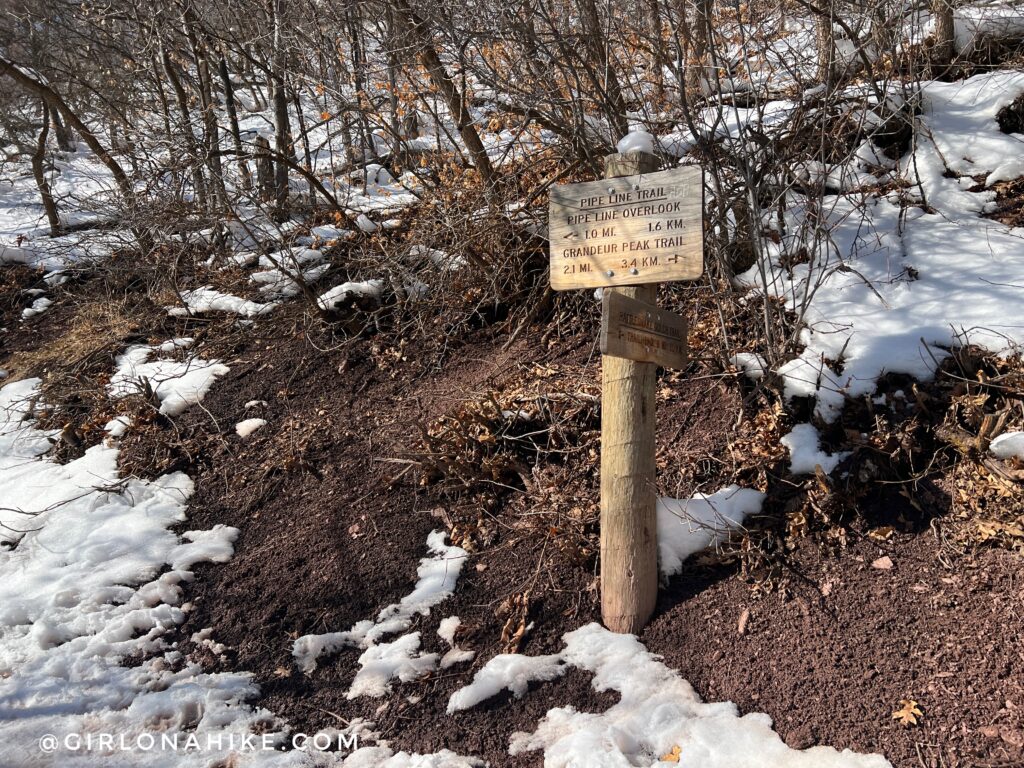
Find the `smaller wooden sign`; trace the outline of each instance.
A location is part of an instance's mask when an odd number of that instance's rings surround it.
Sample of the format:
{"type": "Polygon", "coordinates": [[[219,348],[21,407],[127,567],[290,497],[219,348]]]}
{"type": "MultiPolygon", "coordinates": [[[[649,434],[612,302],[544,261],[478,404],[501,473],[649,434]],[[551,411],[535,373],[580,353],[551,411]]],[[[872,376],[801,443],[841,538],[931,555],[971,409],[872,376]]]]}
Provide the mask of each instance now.
{"type": "Polygon", "coordinates": [[[687,326],[685,318],[647,303],[634,299],[616,291],[606,289],[603,293],[600,344],[601,354],[643,362],[650,362],[666,368],[680,369],[685,367],[687,359],[687,326]]]}

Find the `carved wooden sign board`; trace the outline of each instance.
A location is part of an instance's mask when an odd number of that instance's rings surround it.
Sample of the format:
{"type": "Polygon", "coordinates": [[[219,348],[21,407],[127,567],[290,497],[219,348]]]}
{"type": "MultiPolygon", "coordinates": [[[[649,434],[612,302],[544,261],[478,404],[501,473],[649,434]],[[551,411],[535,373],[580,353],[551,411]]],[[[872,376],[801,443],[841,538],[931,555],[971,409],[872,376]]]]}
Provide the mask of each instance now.
{"type": "Polygon", "coordinates": [[[681,369],[687,365],[687,324],[685,318],[617,292],[606,291],[603,296],[600,347],[602,354],[642,362],[650,362],[666,368],[681,369]]]}
{"type": "Polygon", "coordinates": [[[552,289],[563,290],[630,285],[698,279],[703,272],[703,170],[695,166],[685,166],[665,171],[552,187],[549,208],[550,280],[552,289]]]}

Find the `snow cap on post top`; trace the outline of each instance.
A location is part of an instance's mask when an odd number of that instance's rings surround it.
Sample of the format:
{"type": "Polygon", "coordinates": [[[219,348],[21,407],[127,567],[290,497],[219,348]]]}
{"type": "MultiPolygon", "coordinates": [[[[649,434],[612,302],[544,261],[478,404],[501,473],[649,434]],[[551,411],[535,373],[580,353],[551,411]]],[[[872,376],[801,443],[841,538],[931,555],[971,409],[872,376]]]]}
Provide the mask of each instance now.
{"type": "Polygon", "coordinates": [[[617,143],[616,147],[618,154],[623,154],[631,152],[642,152],[650,154],[654,154],[654,136],[646,131],[639,129],[628,133],[617,143]]]}

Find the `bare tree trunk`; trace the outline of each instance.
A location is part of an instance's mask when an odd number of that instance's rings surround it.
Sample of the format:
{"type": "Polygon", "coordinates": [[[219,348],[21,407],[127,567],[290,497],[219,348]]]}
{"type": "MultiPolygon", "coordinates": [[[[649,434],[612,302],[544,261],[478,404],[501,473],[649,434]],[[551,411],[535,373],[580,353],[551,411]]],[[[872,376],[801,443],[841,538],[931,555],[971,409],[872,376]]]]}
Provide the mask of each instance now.
{"type": "Polygon", "coordinates": [[[276,215],[280,221],[287,217],[288,175],[288,167],[283,158],[293,158],[293,147],[289,121],[286,81],[286,71],[282,15],[285,0],[270,0],[271,15],[273,22],[273,49],[272,74],[270,81],[274,111],[275,135],[275,152],[276,156],[274,180],[274,195],[276,215]]]}
{"type": "Polygon", "coordinates": [[[200,162],[200,149],[193,129],[190,110],[188,104],[188,97],[166,50],[161,45],[161,57],[164,70],[175,94],[182,121],[182,131],[187,148],[191,155],[190,165],[196,199],[201,209],[207,210],[207,192],[205,179],[200,162]]]}
{"type": "Polygon", "coordinates": [[[65,126],[58,110],[51,110],[50,113],[55,136],[58,147],[62,152],[73,152],[75,147],[69,132],[65,126]]]}
{"type": "Polygon", "coordinates": [[[452,80],[440,59],[431,41],[424,21],[417,16],[405,0],[395,0],[395,8],[399,21],[406,26],[413,37],[420,60],[426,69],[431,81],[442,95],[448,107],[482,181],[487,188],[493,187],[496,179],[485,148],[473,123],[463,95],[452,80]]]}
{"type": "Polygon", "coordinates": [[[352,64],[351,71],[351,78],[352,86],[355,92],[356,106],[356,114],[363,150],[361,159],[365,162],[370,159],[377,160],[378,156],[373,134],[366,113],[364,101],[366,92],[365,81],[366,63],[360,23],[357,9],[350,9],[346,16],[352,64]]]}
{"type": "Polygon", "coordinates": [[[123,169],[88,127],[70,108],[58,92],[45,83],[29,74],[26,69],[14,64],[0,53],[0,77],[8,76],[21,86],[39,95],[54,109],[60,112],[74,130],[78,132],[82,139],[110,171],[122,194],[132,206],[135,200],[134,189],[123,169]]]}
{"type": "Polygon", "coordinates": [[[829,0],[821,3],[824,12],[815,15],[815,20],[818,56],[818,66],[816,79],[820,82],[827,85],[833,83],[835,79],[836,61],[836,50],[832,17],[833,9],[833,3],[829,0]]]}
{"type": "Polygon", "coordinates": [[[625,104],[613,62],[609,54],[609,43],[601,26],[600,17],[594,0],[581,0],[581,12],[585,42],[593,67],[603,79],[603,105],[614,134],[611,138],[612,145],[628,133],[629,128],[627,120],[625,104]]]}
{"type": "MultiPolygon", "coordinates": [[[[303,149],[306,170],[312,173],[313,169],[310,144],[304,115],[302,111],[300,98],[297,90],[292,90],[292,97],[293,105],[299,126],[300,138],[303,149]]],[[[316,193],[312,184],[309,185],[310,206],[315,206],[316,202],[316,193]]]]}
{"type": "Polygon", "coordinates": [[[955,51],[955,39],[954,8],[952,0],[932,0],[932,12],[935,19],[933,64],[942,71],[951,65],[955,51]]]}
{"type": "Polygon", "coordinates": [[[247,158],[241,138],[233,86],[231,81],[226,59],[222,51],[219,57],[218,70],[224,94],[226,107],[229,119],[230,129],[242,182],[242,188],[246,191],[252,191],[252,177],[247,158]]]}
{"type": "Polygon", "coordinates": [[[49,132],[51,112],[45,100],[41,102],[42,110],[42,124],[31,160],[31,164],[37,187],[40,193],[45,213],[47,217],[51,237],[58,236],[60,229],[60,224],[55,202],[52,196],[50,187],[46,178],[44,165],[45,157],[46,143],[49,132]]]}
{"type": "Polygon", "coordinates": [[[273,198],[274,176],[274,166],[271,158],[269,142],[265,137],[259,136],[254,140],[257,175],[257,189],[260,199],[265,202],[269,202],[273,198]]]}
{"type": "MultiPolygon", "coordinates": [[[[703,93],[710,21],[711,7],[711,0],[695,0],[693,17],[684,17],[685,41],[688,48],[684,53],[687,59],[685,66],[684,84],[692,99],[703,93]]],[[[680,13],[686,14],[686,3],[680,2],[680,13]]]]}
{"type": "Polygon", "coordinates": [[[292,156],[293,152],[286,90],[283,82],[279,81],[276,75],[271,82],[274,111],[275,133],[274,151],[277,156],[274,166],[274,199],[278,217],[287,217],[288,178],[288,168],[281,158],[292,156]]]}
{"type": "Polygon", "coordinates": [[[224,209],[228,205],[220,154],[220,135],[214,103],[210,72],[205,55],[197,48],[195,52],[197,63],[197,70],[204,127],[206,163],[212,180],[215,206],[224,209]]]}
{"type": "Polygon", "coordinates": [[[655,87],[655,97],[658,105],[658,109],[662,108],[665,90],[664,85],[664,75],[667,59],[663,48],[661,10],[658,0],[647,0],[645,6],[648,16],[648,23],[651,35],[653,76],[655,87]]]}

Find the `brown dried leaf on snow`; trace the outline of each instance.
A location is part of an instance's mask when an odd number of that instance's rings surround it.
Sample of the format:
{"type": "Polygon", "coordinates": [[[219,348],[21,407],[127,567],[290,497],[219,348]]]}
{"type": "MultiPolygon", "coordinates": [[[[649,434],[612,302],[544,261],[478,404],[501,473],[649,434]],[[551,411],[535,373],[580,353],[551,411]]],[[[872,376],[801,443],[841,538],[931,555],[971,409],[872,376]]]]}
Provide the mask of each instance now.
{"type": "Polygon", "coordinates": [[[660,757],[660,762],[680,763],[681,747],[677,745],[672,748],[670,752],[660,757]]]}

